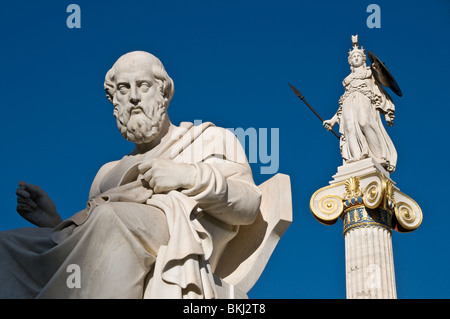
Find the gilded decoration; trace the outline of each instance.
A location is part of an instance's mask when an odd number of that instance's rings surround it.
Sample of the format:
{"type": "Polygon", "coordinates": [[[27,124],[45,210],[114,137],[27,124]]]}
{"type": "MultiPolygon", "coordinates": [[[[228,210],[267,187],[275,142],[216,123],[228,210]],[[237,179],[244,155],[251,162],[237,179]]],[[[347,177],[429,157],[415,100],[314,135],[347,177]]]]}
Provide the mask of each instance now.
{"type": "Polygon", "coordinates": [[[368,227],[378,227],[386,229],[391,232],[392,228],[392,212],[380,208],[376,209],[368,209],[362,205],[349,208],[341,217],[343,224],[343,232],[344,236],[350,230],[355,228],[368,227]]]}
{"type": "Polygon", "coordinates": [[[422,221],[422,213],[420,207],[411,198],[399,191],[394,182],[381,173],[371,173],[360,176],[352,176],[341,182],[324,187],[315,192],[311,198],[310,203],[310,208],[315,218],[321,222],[328,225],[334,224],[339,217],[344,221],[344,229],[350,229],[356,227],[361,227],[363,223],[388,228],[393,226],[392,220],[393,215],[403,231],[410,231],[418,228],[422,221]],[[379,218],[375,216],[373,212],[378,212],[379,218]],[[373,215],[367,215],[367,211],[373,215]]]}

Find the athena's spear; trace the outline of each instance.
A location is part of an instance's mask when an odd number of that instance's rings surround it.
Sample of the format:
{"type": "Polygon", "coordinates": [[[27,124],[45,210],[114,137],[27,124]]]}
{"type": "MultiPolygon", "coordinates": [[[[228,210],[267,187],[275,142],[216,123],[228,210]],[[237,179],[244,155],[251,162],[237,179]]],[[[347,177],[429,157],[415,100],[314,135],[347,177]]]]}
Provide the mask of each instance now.
{"type": "MultiPolygon", "coordinates": [[[[305,99],[304,97],[299,90],[298,90],[293,86],[289,83],[289,85],[296,95],[298,97],[308,106],[321,121],[323,124],[324,120],[323,119],[314,109],[305,99]]],[[[332,129],[331,132],[339,139],[340,139],[339,135],[334,131],[332,129]]]]}

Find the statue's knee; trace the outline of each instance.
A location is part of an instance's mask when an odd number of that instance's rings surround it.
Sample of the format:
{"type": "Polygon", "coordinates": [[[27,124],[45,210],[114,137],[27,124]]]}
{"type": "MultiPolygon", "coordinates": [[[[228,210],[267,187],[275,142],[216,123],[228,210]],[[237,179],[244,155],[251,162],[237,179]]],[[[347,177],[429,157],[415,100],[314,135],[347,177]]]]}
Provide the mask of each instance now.
{"type": "Polygon", "coordinates": [[[12,229],[10,230],[0,231],[0,249],[7,247],[17,246],[18,242],[20,242],[20,235],[17,234],[23,229],[12,229]]]}

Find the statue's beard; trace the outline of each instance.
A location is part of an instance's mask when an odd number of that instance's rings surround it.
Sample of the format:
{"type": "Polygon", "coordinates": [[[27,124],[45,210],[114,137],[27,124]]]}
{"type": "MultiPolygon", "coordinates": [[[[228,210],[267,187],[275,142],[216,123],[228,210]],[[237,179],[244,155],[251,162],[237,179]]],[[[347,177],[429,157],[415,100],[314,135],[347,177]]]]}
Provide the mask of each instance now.
{"type": "Polygon", "coordinates": [[[166,109],[164,105],[164,101],[160,101],[154,100],[151,104],[146,106],[139,103],[137,107],[141,107],[142,111],[141,112],[131,111],[131,107],[127,107],[125,111],[124,108],[116,107],[114,114],[117,120],[118,127],[123,137],[129,141],[138,144],[144,144],[149,143],[154,140],[161,130],[166,118],[166,109]]]}

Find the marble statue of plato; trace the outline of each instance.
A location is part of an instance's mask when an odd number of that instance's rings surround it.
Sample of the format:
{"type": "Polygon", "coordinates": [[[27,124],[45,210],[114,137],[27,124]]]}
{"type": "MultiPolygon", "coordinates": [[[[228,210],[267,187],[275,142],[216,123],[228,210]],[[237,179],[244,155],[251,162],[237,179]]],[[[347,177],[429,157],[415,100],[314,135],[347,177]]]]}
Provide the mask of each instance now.
{"type": "Polygon", "coordinates": [[[114,113],[121,135],[136,146],[134,151],[119,160],[107,163],[100,168],[91,186],[87,207],[66,220],[62,220],[49,196],[38,186],[21,181],[17,190],[17,210],[24,218],[38,227],[29,227],[0,232],[0,298],[216,298],[217,293],[212,275],[224,250],[241,225],[251,224],[255,219],[261,200],[261,191],[254,183],[245,153],[234,134],[208,122],[197,126],[183,121],[178,127],[171,123],[167,110],[174,91],[174,84],[158,58],[146,52],[134,51],[119,58],[106,75],[105,86],[107,97],[114,107],[114,113]],[[69,265],[79,265],[81,289],[67,286],[67,270],[69,265]]]}

